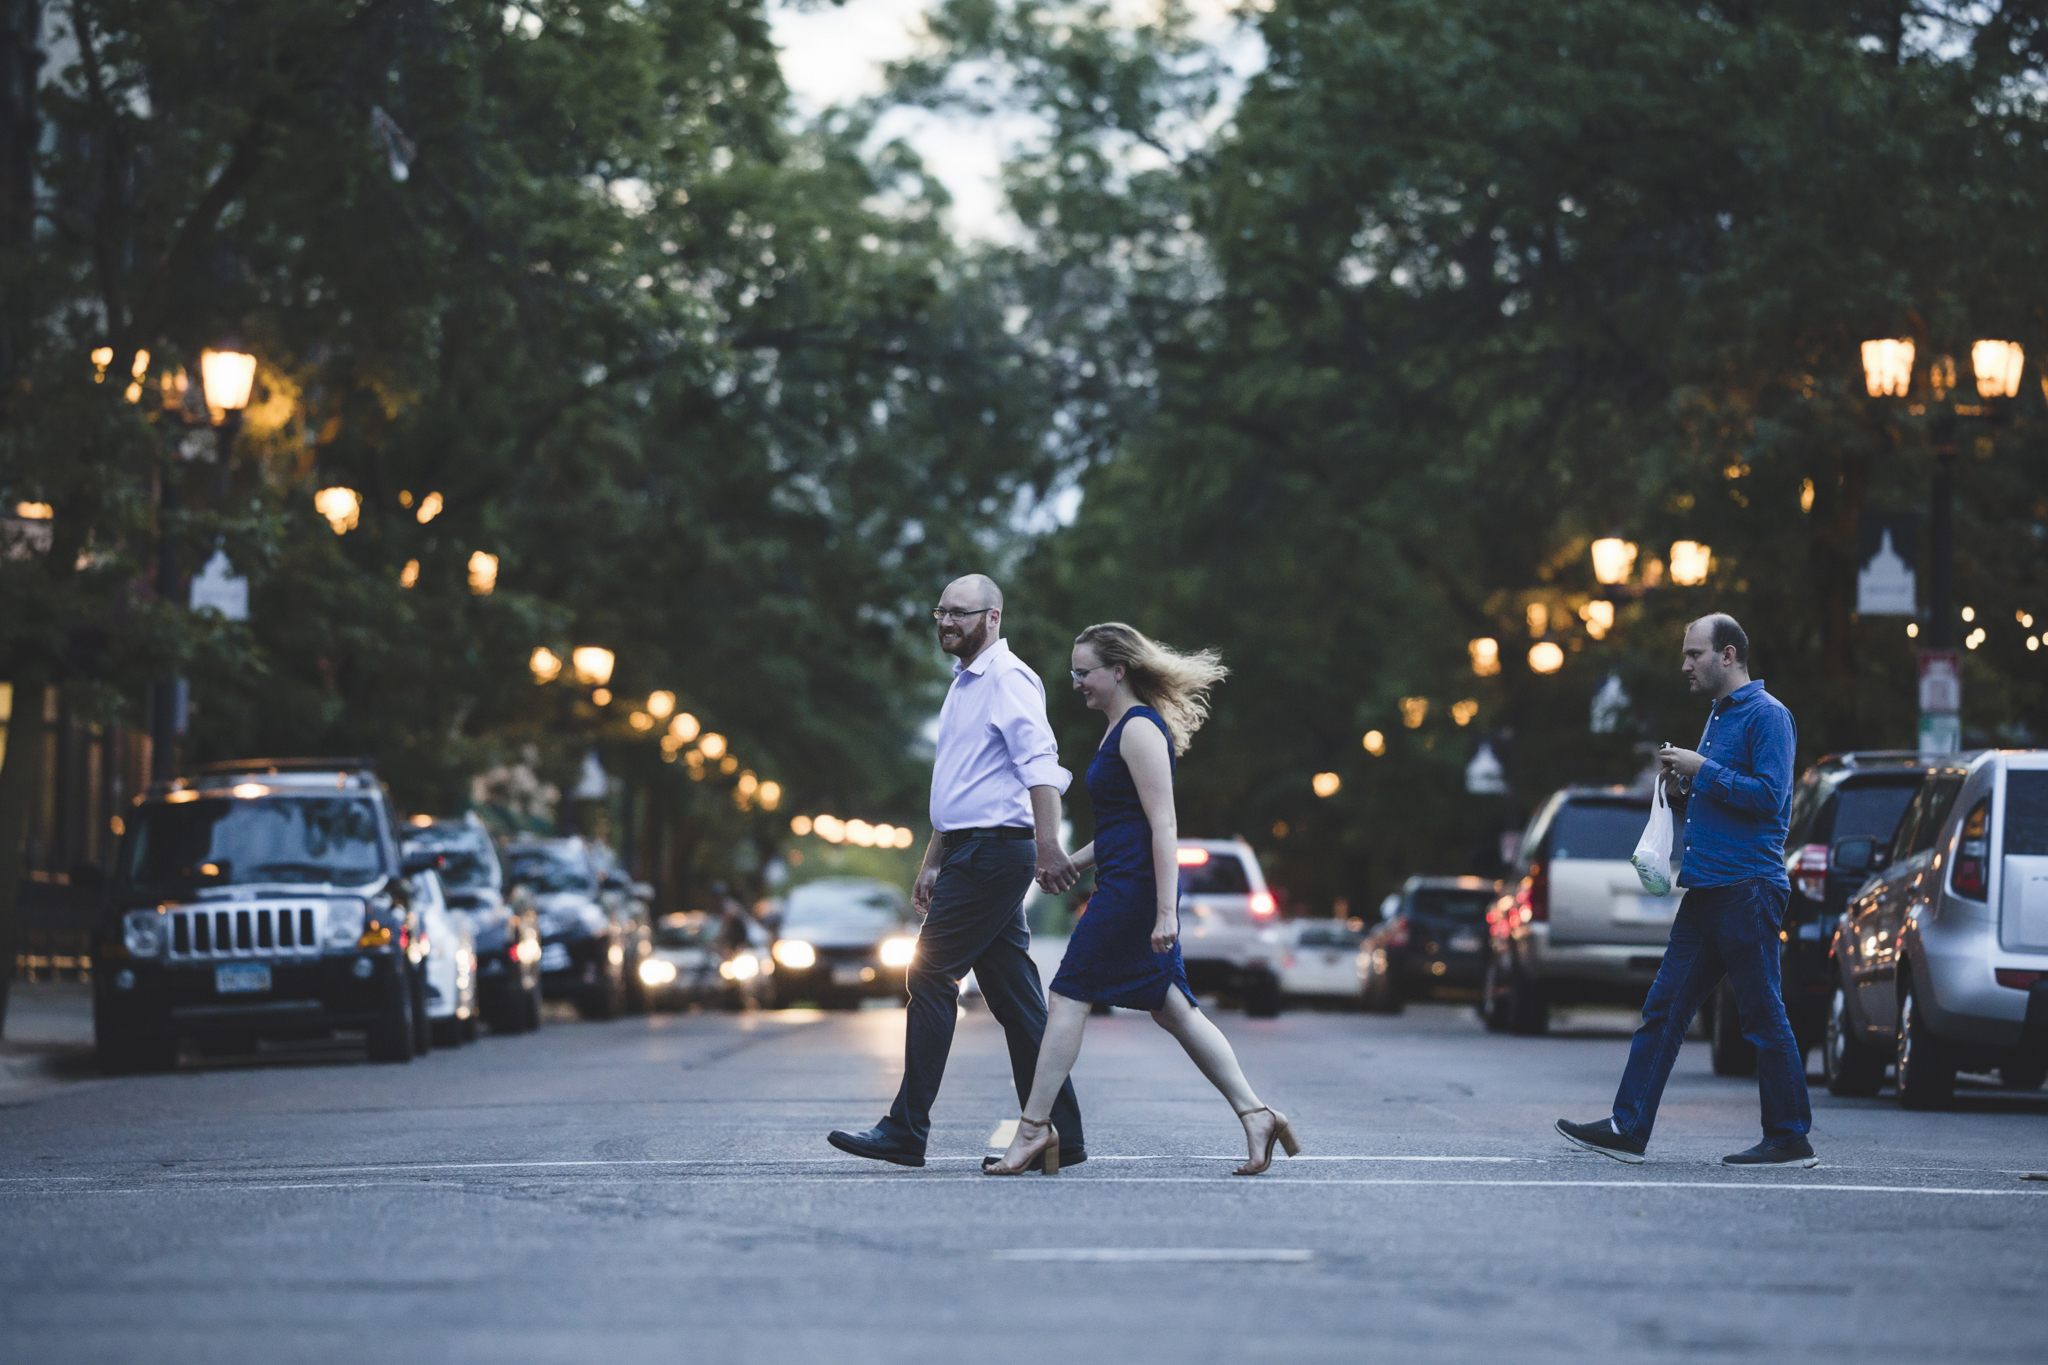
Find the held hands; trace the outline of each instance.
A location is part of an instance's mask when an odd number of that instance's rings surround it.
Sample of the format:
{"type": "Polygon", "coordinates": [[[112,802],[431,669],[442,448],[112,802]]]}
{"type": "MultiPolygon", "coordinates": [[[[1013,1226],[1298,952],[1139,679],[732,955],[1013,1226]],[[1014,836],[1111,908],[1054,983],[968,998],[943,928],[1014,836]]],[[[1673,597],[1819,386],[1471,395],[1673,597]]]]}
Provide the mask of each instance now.
{"type": "Polygon", "coordinates": [[[1150,945],[1153,952],[1159,954],[1171,951],[1178,939],[1178,917],[1177,910],[1161,909],[1150,938],[1150,945]]]}
{"type": "Polygon", "coordinates": [[[1048,894],[1061,894],[1071,889],[1079,881],[1079,872],[1066,853],[1055,843],[1041,842],[1038,846],[1034,878],[1041,890],[1048,894]]]}
{"type": "Polygon", "coordinates": [[[1658,761],[1668,773],[1673,773],[1680,778],[1688,781],[1699,773],[1705,761],[1704,756],[1695,751],[1677,748],[1667,744],[1658,751],[1658,761]]]}

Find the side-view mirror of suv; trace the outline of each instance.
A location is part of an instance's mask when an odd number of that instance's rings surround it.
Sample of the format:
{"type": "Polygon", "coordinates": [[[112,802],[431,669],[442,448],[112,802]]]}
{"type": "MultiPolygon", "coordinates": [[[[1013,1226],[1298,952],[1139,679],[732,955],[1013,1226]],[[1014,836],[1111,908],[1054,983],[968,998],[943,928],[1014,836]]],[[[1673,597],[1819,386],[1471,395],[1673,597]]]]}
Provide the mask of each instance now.
{"type": "Polygon", "coordinates": [[[1870,872],[1882,865],[1884,859],[1875,839],[1868,836],[1856,836],[1842,839],[1835,843],[1831,857],[1833,867],[1840,871],[1853,873],[1870,872]]]}

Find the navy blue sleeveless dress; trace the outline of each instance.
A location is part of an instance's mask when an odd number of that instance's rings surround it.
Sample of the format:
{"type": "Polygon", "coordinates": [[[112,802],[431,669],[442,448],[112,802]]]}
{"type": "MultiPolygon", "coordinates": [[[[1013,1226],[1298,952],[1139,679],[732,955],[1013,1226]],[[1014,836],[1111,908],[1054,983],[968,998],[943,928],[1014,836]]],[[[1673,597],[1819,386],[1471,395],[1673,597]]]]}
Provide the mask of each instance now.
{"type": "Polygon", "coordinates": [[[1168,988],[1177,988],[1193,1003],[1178,942],[1168,953],[1154,953],[1149,942],[1157,917],[1156,881],[1151,847],[1152,833],[1130,772],[1119,751],[1123,728],[1139,716],[1158,726],[1168,739],[1170,764],[1174,764],[1171,735],[1156,712],[1139,704],[1126,712],[1095,753],[1085,776],[1095,818],[1095,871],[1097,887],[1076,925],[1051,990],[1070,999],[1150,1011],[1164,1007],[1168,988]]]}

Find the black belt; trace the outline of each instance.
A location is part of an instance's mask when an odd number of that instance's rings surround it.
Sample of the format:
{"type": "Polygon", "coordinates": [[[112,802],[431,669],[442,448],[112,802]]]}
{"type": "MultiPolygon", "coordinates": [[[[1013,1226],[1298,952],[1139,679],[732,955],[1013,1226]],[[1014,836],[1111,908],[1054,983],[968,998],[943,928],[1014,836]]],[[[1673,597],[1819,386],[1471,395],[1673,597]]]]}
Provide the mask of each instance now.
{"type": "Polygon", "coordinates": [[[952,849],[962,843],[976,839],[1026,840],[1035,838],[1035,829],[1028,827],[989,827],[985,828],[970,828],[946,831],[941,834],[942,849],[952,849]]]}

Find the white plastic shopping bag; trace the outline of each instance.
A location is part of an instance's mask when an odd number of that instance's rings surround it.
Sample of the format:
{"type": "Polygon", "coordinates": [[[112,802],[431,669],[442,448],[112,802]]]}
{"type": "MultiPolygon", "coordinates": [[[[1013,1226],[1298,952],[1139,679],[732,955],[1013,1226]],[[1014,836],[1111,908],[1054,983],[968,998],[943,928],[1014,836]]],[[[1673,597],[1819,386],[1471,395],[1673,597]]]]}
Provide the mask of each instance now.
{"type": "Polygon", "coordinates": [[[1654,784],[1653,803],[1647,825],[1631,858],[1643,887],[1649,894],[1660,897],[1668,895],[1672,886],[1671,856],[1674,840],[1674,824],[1671,809],[1665,798],[1663,778],[1661,774],[1654,784]]]}

